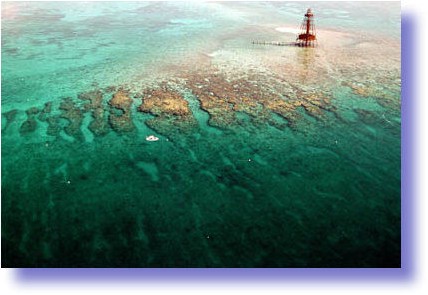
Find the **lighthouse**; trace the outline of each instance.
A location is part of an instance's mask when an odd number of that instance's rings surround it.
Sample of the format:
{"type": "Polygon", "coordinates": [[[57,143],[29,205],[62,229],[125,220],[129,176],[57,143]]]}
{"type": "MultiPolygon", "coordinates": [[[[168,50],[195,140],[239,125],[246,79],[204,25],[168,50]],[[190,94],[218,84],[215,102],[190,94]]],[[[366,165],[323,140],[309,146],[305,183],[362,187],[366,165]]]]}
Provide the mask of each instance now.
{"type": "Polygon", "coordinates": [[[309,8],[306,13],[302,22],[300,29],[300,31],[296,39],[296,44],[297,46],[308,47],[314,47],[316,42],[316,36],[315,27],[314,16],[311,9],[309,8]]]}

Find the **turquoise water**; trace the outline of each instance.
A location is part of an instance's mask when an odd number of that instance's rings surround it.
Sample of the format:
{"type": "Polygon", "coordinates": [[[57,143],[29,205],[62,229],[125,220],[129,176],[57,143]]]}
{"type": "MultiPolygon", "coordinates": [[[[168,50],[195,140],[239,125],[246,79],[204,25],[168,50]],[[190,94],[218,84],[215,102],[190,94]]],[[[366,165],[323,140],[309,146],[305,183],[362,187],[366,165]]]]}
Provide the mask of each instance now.
{"type": "Polygon", "coordinates": [[[400,3],[213,2],[205,3],[163,2],[2,2],[2,86],[1,90],[2,122],[2,265],[8,267],[400,267],[400,3]],[[278,27],[298,28],[309,4],[315,12],[319,43],[317,48],[304,48],[251,45],[252,40],[294,41],[295,35],[278,27]],[[156,135],[159,141],[146,141],[148,135],[156,135]]]}

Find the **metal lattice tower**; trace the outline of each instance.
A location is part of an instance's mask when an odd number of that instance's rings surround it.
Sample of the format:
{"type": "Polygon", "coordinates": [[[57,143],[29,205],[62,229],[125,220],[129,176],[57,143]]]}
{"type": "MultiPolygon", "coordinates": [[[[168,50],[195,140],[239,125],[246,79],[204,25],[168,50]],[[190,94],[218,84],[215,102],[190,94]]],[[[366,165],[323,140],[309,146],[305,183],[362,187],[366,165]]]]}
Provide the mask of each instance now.
{"type": "Polygon", "coordinates": [[[315,27],[314,16],[311,9],[309,8],[306,13],[300,28],[300,32],[297,38],[296,39],[296,45],[306,47],[314,47],[316,43],[316,32],[315,27]]]}

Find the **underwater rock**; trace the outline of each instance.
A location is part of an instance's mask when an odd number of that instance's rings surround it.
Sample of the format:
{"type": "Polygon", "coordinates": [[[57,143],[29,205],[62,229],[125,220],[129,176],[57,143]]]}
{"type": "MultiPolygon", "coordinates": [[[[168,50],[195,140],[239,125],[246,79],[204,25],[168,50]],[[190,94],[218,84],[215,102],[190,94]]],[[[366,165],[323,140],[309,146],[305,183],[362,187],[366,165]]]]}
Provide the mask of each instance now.
{"type": "Polygon", "coordinates": [[[322,115],[323,117],[323,113],[320,108],[312,104],[306,102],[302,102],[302,106],[308,114],[316,119],[319,119],[322,115]]]}
{"type": "Polygon", "coordinates": [[[94,133],[97,136],[102,136],[108,133],[109,129],[106,116],[105,115],[105,111],[102,103],[103,99],[103,94],[101,90],[95,90],[79,94],[79,99],[89,101],[89,103],[84,105],[85,111],[91,111],[93,120],[90,123],[88,127],[90,131],[94,133]]]}
{"type": "Polygon", "coordinates": [[[52,102],[48,102],[44,104],[44,107],[41,111],[38,117],[39,120],[45,122],[43,121],[47,121],[47,117],[50,112],[51,114],[52,108],[52,102]]]}
{"type": "Polygon", "coordinates": [[[113,130],[119,133],[126,133],[135,130],[135,126],[132,120],[131,111],[132,100],[129,96],[127,92],[120,88],[113,96],[111,100],[108,102],[111,107],[109,116],[108,121],[113,130]]]}
{"type": "Polygon", "coordinates": [[[47,122],[48,124],[47,131],[47,135],[54,136],[59,136],[59,133],[61,129],[60,127],[59,118],[58,116],[49,116],[52,110],[52,102],[46,102],[44,105],[43,109],[42,109],[37,117],[38,120],[43,122],[47,122]]]}
{"type": "Polygon", "coordinates": [[[192,133],[198,126],[197,122],[192,116],[180,117],[174,116],[162,115],[154,118],[150,119],[145,122],[147,126],[158,133],[163,135],[167,137],[172,140],[175,140],[180,138],[184,135],[192,133]]]}
{"type": "Polygon", "coordinates": [[[274,113],[279,115],[287,121],[289,126],[293,127],[297,121],[301,116],[297,111],[298,107],[303,107],[308,114],[318,119],[324,117],[324,111],[334,111],[329,98],[323,93],[316,93],[306,90],[303,86],[286,83],[281,79],[273,74],[262,77],[249,75],[244,78],[233,79],[227,77],[223,74],[215,73],[192,72],[185,75],[186,85],[198,99],[200,102],[200,107],[210,115],[209,124],[216,127],[223,128],[227,128],[232,124],[240,124],[236,116],[236,112],[241,112],[252,116],[252,124],[260,124],[267,123],[277,125],[272,119],[269,113],[274,113]]]}
{"type": "Polygon", "coordinates": [[[239,102],[234,104],[233,107],[233,111],[242,112],[246,113],[251,116],[255,117],[259,116],[261,111],[263,110],[263,105],[260,104],[256,101],[246,96],[242,97],[241,97],[239,102]]]}
{"type": "Polygon", "coordinates": [[[61,129],[59,118],[58,116],[51,116],[46,118],[46,122],[48,123],[47,134],[47,135],[54,136],[59,136],[61,129]]]}
{"type": "Polygon", "coordinates": [[[32,116],[30,119],[29,117],[26,121],[25,120],[21,126],[19,131],[21,135],[25,135],[27,134],[35,131],[37,127],[37,123],[35,119],[32,116]]]}
{"type": "Polygon", "coordinates": [[[288,120],[280,115],[277,114],[273,112],[266,111],[260,116],[260,120],[256,117],[252,118],[252,121],[254,125],[259,125],[267,121],[269,125],[270,125],[280,130],[282,130],[286,129],[286,127],[290,126],[290,124],[288,120]]]}
{"type": "Polygon", "coordinates": [[[7,121],[13,121],[17,113],[17,110],[15,109],[12,110],[4,113],[2,114],[6,117],[7,121]]]}
{"type": "Polygon", "coordinates": [[[109,129],[107,121],[105,114],[105,110],[102,108],[97,108],[92,111],[92,115],[93,119],[90,123],[88,127],[90,131],[94,133],[97,136],[102,136],[108,133],[109,129]]]}
{"type": "Polygon", "coordinates": [[[142,100],[142,103],[137,111],[149,113],[157,117],[146,121],[146,124],[152,129],[172,139],[185,133],[188,133],[198,126],[196,119],[193,116],[188,103],[182,96],[181,94],[174,90],[169,89],[167,85],[164,82],[159,88],[146,91],[142,100]]]}
{"type": "Polygon", "coordinates": [[[382,87],[383,83],[378,84],[374,83],[370,83],[352,82],[344,82],[341,84],[350,88],[351,88],[352,92],[357,95],[364,98],[371,98],[375,99],[377,103],[383,107],[387,108],[391,108],[396,111],[400,111],[401,107],[400,92],[399,88],[395,91],[389,93],[384,91],[382,87]]]}
{"type": "Polygon", "coordinates": [[[232,110],[239,108],[235,105],[239,104],[240,99],[238,96],[238,89],[221,76],[213,74],[207,77],[203,75],[193,75],[189,77],[187,85],[200,102],[200,107],[209,114],[209,119],[208,124],[215,127],[225,129],[232,124],[236,123],[236,119],[235,112],[232,110]]]}
{"type": "Polygon", "coordinates": [[[109,105],[117,109],[123,110],[125,113],[129,111],[133,101],[132,100],[127,92],[122,89],[121,89],[115,93],[112,98],[109,102],[109,105]]]}
{"type": "Polygon", "coordinates": [[[381,121],[379,117],[375,112],[363,109],[354,109],[354,112],[358,114],[359,119],[366,124],[371,125],[373,125],[381,123],[381,121]]]}
{"type": "Polygon", "coordinates": [[[28,109],[25,112],[27,116],[27,120],[23,122],[24,123],[20,126],[20,130],[19,131],[21,135],[25,135],[27,134],[35,131],[37,127],[37,122],[35,118],[35,114],[36,115],[41,111],[36,107],[32,107],[28,109]]]}
{"type": "Polygon", "coordinates": [[[84,101],[88,101],[90,102],[84,105],[84,110],[87,111],[93,109],[102,107],[103,93],[99,90],[95,90],[93,91],[86,92],[84,93],[80,93],[78,96],[79,99],[84,101]]]}
{"type": "Polygon", "coordinates": [[[276,97],[271,97],[273,98],[269,100],[265,100],[262,102],[265,108],[271,112],[281,117],[288,122],[288,127],[294,127],[297,121],[301,118],[300,114],[295,111],[300,105],[301,107],[301,102],[297,103],[294,103],[290,101],[286,101],[280,98],[276,97]]]}
{"type": "Polygon", "coordinates": [[[129,113],[118,116],[112,113],[110,113],[110,115],[108,119],[108,121],[110,125],[113,130],[119,133],[125,133],[133,131],[135,127],[130,117],[129,113]]]}
{"type": "Polygon", "coordinates": [[[108,93],[115,92],[117,88],[114,86],[109,86],[105,88],[104,91],[108,93]]]}
{"type": "Polygon", "coordinates": [[[12,110],[1,114],[6,118],[6,123],[4,129],[5,130],[6,130],[15,118],[17,113],[17,110],[15,109],[12,110]]]}
{"type": "Polygon", "coordinates": [[[38,114],[41,111],[36,107],[31,107],[31,108],[26,110],[26,114],[29,116],[38,114]]]}
{"type": "Polygon", "coordinates": [[[64,127],[64,131],[69,135],[74,137],[78,139],[83,139],[84,137],[82,132],[80,128],[83,120],[83,115],[81,110],[71,98],[67,97],[61,103],[59,107],[61,111],[60,118],[64,118],[64,119],[68,120],[69,124],[64,127]]]}
{"type": "Polygon", "coordinates": [[[351,88],[352,92],[357,95],[359,96],[366,97],[370,96],[370,89],[365,85],[361,83],[353,82],[349,81],[345,81],[341,83],[344,86],[351,88]]]}
{"type": "Polygon", "coordinates": [[[150,113],[157,116],[162,115],[189,116],[191,112],[189,108],[188,103],[180,94],[174,91],[169,90],[164,87],[163,88],[152,90],[145,93],[141,104],[138,110],[142,112],[150,113]]]}
{"type": "Polygon", "coordinates": [[[327,111],[335,113],[336,109],[331,102],[331,95],[328,95],[328,93],[320,92],[298,91],[297,94],[299,99],[295,101],[299,101],[301,106],[304,108],[307,114],[318,120],[322,120],[325,119],[325,111],[327,111]]]}
{"type": "Polygon", "coordinates": [[[225,76],[218,74],[205,75],[194,73],[188,77],[188,81],[187,85],[200,102],[201,109],[205,110],[209,114],[210,118],[208,124],[223,129],[229,128],[232,124],[237,124],[239,120],[237,121],[236,112],[242,112],[247,114],[256,119],[252,120],[252,122],[262,123],[268,120],[269,116],[266,110],[274,108],[273,104],[275,101],[283,103],[277,96],[274,96],[267,92],[262,91],[262,87],[258,84],[244,79],[229,80],[225,76]]]}
{"type": "Polygon", "coordinates": [[[401,100],[399,99],[400,95],[399,93],[394,94],[396,95],[390,94],[380,94],[374,97],[377,103],[381,106],[385,108],[389,108],[399,113],[401,109],[401,100]]]}
{"type": "Polygon", "coordinates": [[[84,111],[92,111],[92,117],[93,119],[88,126],[89,130],[97,136],[102,136],[108,133],[109,129],[106,116],[105,115],[105,111],[102,103],[103,99],[103,94],[101,90],[94,90],[89,92],[79,93],[78,98],[84,101],[88,101],[90,102],[84,105],[84,111]]]}

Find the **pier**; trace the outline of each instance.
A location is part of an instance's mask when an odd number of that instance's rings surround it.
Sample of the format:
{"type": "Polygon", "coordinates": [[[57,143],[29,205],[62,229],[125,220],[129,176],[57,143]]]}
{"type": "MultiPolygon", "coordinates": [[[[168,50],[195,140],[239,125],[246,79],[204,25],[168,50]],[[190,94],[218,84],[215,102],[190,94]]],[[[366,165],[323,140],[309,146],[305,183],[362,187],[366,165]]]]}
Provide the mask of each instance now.
{"type": "Polygon", "coordinates": [[[291,42],[277,41],[262,41],[256,40],[251,42],[253,43],[251,44],[258,45],[264,45],[281,46],[297,46],[299,45],[295,42],[291,42]]]}
{"type": "Polygon", "coordinates": [[[298,34],[295,42],[273,41],[265,41],[253,40],[251,44],[258,45],[263,45],[284,46],[288,46],[311,47],[315,47],[317,42],[315,24],[314,19],[314,15],[311,9],[309,8],[304,16],[304,18],[300,27],[300,33],[298,34]]]}

